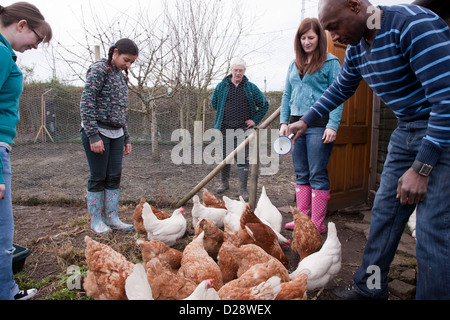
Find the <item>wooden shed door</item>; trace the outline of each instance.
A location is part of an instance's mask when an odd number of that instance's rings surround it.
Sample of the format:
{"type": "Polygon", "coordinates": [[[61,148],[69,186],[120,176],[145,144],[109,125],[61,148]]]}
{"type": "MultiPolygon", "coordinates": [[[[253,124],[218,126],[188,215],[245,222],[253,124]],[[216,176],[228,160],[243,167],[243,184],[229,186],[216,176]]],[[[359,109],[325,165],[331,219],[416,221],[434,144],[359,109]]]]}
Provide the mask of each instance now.
{"type": "MultiPolygon", "coordinates": [[[[368,198],[370,167],[371,135],[372,129],[373,92],[363,80],[355,95],[345,103],[343,113],[341,124],[338,131],[337,138],[330,161],[328,168],[331,187],[331,197],[328,208],[330,210],[337,210],[350,206],[366,202],[368,198]]],[[[332,43],[330,35],[328,39],[329,46],[328,51],[338,57],[342,64],[345,58],[346,46],[338,43],[332,43]]]]}

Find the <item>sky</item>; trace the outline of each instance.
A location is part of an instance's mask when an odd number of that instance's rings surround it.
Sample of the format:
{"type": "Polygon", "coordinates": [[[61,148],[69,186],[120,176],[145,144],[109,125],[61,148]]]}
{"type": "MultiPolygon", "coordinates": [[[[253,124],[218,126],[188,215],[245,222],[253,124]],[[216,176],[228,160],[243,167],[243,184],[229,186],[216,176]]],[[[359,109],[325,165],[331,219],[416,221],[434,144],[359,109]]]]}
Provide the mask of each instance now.
{"type": "MultiPolygon", "coordinates": [[[[256,53],[246,58],[248,66],[246,76],[262,90],[273,91],[283,91],[285,79],[290,62],[294,59],[293,40],[303,13],[305,17],[317,17],[317,5],[319,0],[243,0],[245,10],[244,14],[249,14],[256,17],[250,36],[244,41],[252,41],[252,33],[255,40],[266,39],[267,44],[256,53]],[[306,5],[302,12],[303,1],[306,5]]],[[[27,0],[38,7],[52,27],[55,39],[60,43],[66,46],[76,46],[75,38],[84,36],[79,21],[83,10],[87,9],[91,5],[105,21],[114,16],[118,12],[129,11],[138,6],[139,0],[97,0],[93,1],[85,0],[27,0]]],[[[22,54],[18,54],[18,65],[34,68],[34,79],[40,81],[47,81],[52,78],[53,63],[49,57],[48,50],[40,46],[38,50],[28,51],[22,54]]],[[[68,80],[73,79],[62,61],[56,61],[56,74],[58,78],[68,80]]],[[[372,5],[389,5],[414,2],[411,0],[371,0],[372,5]]],[[[149,4],[155,14],[159,12],[159,0],[142,0],[141,3],[149,4]]],[[[2,0],[2,5],[7,6],[17,1],[2,0]]],[[[72,84],[83,85],[79,81],[72,84]]]]}

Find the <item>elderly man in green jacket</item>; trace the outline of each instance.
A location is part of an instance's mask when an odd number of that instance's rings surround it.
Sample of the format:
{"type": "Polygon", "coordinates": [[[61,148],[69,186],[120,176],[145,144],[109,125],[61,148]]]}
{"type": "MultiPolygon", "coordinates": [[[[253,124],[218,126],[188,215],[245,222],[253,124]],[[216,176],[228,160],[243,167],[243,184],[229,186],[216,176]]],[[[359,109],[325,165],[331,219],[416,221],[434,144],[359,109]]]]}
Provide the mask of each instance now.
{"type": "MultiPolygon", "coordinates": [[[[223,159],[238,146],[239,128],[243,134],[249,129],[259,124],[269,109],[269,104],[264,95],[255,84],[251,83],[245,75],[246,69],[246,62],[240,58],[234,58],[231,63],[231,74],[226,77],[216,88],[212,97],[212,107],[216,110],[215,129],[220,130],[223,135],[223,159]]],[[[249,170],[248,151],[246,147],[245,156],[245,161],[240,161],[238,155],[238,171],[240,191],[240,195],[248,202],[249,197],[247,189],[247,183],[249,170]]],[[[216,192],[220,194],[229,189],[230,164],[221,171],[221,184],[216,192]]]]}

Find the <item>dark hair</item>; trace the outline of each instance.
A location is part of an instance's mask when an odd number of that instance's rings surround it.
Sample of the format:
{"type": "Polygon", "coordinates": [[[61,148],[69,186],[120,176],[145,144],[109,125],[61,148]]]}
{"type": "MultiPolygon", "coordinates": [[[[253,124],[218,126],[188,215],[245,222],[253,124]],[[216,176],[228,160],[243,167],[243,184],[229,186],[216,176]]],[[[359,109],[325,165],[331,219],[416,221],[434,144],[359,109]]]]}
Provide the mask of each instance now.
{"type": "Polygon", "coordinates": [[[29,28],[34,30],[40,28],[44,33],[43,42],[48,43],[52,40],[52,30],[49,24],[46,22],[44,17],[41,13],[37,7],[32,4],[25,2],[18,2],[6,7],[0,6],[0,23],[5,27],[7,27],[22,20],[26,20],[29,28]]]}
{"type": "Polygon", "coordinates": [[[307,73],[312,74],[321,69],[326,60],[327,54],[327,36],[324,30],[316,18],[305,18],[302,22],[299,28],[295,37],[295,42],[294,47],[296,55],[296,65],[298,70],[301,75],[305,75],[307,73]],[[307,64],[307,55],[302,46],[301,41],[301,37],[310,30],[313,30],[318,36],[318,45],[317,50],[313,53],[312,58],[309,64],[307,64]]]}
{"type": "MultiPolygon", "coordinates": [[[[125,38],[120,40],[114,45],[110,47],[108,54],[107,67],[108,65],[108,75],[111,71],[112,59],[113,58],[114,50],[117,49],[119,55],[124,54],[130,54],[136,56],[140,55],[139,54],[139,50],[137,46],[132,40],[128,39],[125,38]]],[[[125,70],[127,79],[128,82],[128,70],[125,70]]]]}

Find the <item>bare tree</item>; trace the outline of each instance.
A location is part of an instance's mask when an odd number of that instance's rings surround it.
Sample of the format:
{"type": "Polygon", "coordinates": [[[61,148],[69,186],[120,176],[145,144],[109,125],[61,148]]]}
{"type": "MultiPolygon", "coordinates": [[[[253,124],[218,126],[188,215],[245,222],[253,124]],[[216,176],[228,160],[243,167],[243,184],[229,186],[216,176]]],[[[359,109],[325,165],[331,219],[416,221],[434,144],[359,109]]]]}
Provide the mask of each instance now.
{"type": "MultiPolygon", "coordinates": [[[[136,10],[137,14],[132,16],[124,12],[120,12],[114,17],[105,22],[91,6],[89,6],[89,16],[85,15],[83,9],[80,20],[84,33],[84,39],[78,42],[78,46],[85,49],[76,51],[71,47],[67,48],[61,45],[59,56],[69,67],[80,80],[85,81],[85,73],[88,68],[95,60],[94,45],[99,45],[105,54],[109,51],[110,46],[122,38],[131,38],[140,49],[139,58],[130,70],[130,75],[129,89],[139,98],[141,103],[139,108],[129,106],[129,111],[139,112],[143,117],[143,131],[147,130],[150,125],[152,148],[152,156],[153,160],[159,160],[158,137],[157,133],[156,112],[155,106],[158,100],[168,98],[168,84],[172,85],[173,76],[167,73],[172,58],[169,37],[161,17],[152,20],[149,13],[150,7],[140,7],[136,10]]],[[[176,90],[176,85],[171,90],[176,90]]]]}
{"type": "Polygon", "coordinates": [[[243,35],[250,30],[253,21],[247,21],[242,14],[242,6],[240,1],[202,0],[181,0],[174,3],[173,8],[166,2],[165,13],[171,36],[169,40],[174,48],[172,55],[173,69],[177,79],[182,84],[185,94],[181,97],[184,101],[179,101],[178,106],[182,115],[180,124],[182,128],[188,127],[188,121],[200,120],[205,99],[209,96],[209,90],[213,82],[222,79],[229,70],[229,64],[232,57],[244,51],[239,46],[243,35]],[[196,108],[194,118],[188,116],[192,113],[191,106],[196,108]],[[192,101],[186,97],[194,97],[196,101],[192,101]]]}

